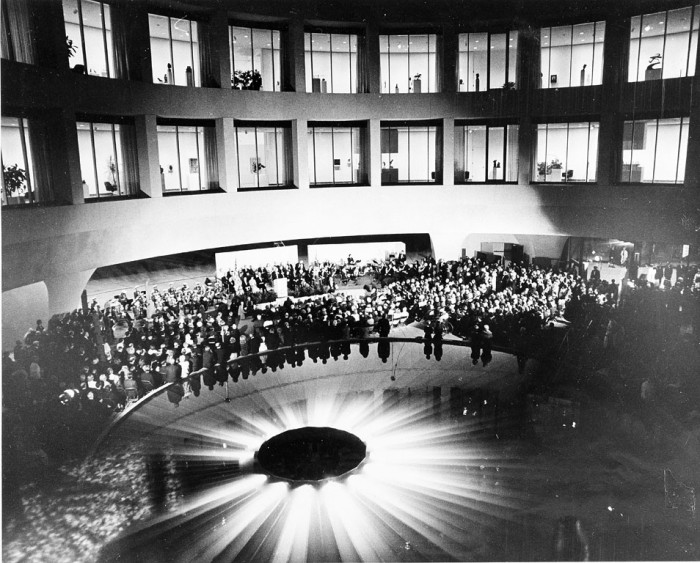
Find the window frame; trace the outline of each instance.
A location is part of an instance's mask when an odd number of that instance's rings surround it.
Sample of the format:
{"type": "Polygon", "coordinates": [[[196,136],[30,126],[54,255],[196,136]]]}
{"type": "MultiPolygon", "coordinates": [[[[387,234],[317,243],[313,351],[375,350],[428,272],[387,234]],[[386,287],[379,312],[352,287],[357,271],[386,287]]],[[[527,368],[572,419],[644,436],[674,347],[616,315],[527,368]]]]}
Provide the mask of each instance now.
{"type": "MultiPolygon", "coordinates": [[[[272,92],[279,92],[283,91],[284,85],[284,65],[283,54],[284,50],[283,43],[285,30],[283,26],[268,25],[261,22],[230,20],[228,23],[228,36],[230,63],[231,85],[231,89],[238,90],[234,86],[235,60],[234,55],[234,41],[233,28],[235,27],[248,29],[251,34],[251,61],[254,61],[254,53],[255,47],[252,40],[254,30],[269,32],[273,55],[273,88],[272,92]],[[279,33],[279,49],[274,49],[274,32],[279,33]],[[277,66],[279,69],[279,76],[275,76],[275,56],[278,56],[277,66]]],[[[251,63],[251,70],[256,70],[251,63]]],[[[260,91],[271,91],[269,90],[263,90],[261,85],[260,91]]]]}
{"type": "MultiPolygon", "coordinates": [[[[643,82],[657,80],[665,80],[673,78],[686,78],[695,76],[696,68],[690,68],[690,62],[693,57],[693,51],[692,47],[693,41],[694,26],[700,12],[700,4],[690,4],[692,5],[663,10],[646,14],[635,15],[630,18],[630,34],[628,54],[628,58],[631,59],[633,52],[632,42],[636,40],[637,44],[636,76],[633,78],[630,74],[630,60],[628,60],[627,71],[628,75],[627,82],[630,83],[643,82]],[[668,30],[669,12],[690,8],[690,27],[688,33],[688,49],[685,64],[685,74],[681,77],[663,77],[663,63],[661,77],[647,79],[645,75],[644,79],[640,79],[640,69],[642,46],[642,39],[641,30],[646,18],[662,14],[664,19],[663,46],[661,54],[662,64],[666,59],[666,50],[668,34],[668,30]],[[635,18],[639,18],[639,29],[637,38],[633,37],[633,32],[632,28],[635,18]]],[[[700,41],[700,24],[697,30],[698,38],[696,41],[700,41]]],[[[697,59],[694,64],[697,66],[697,59]]]]}
{"type": "Polygon", "coordinates": [[[542,55],[542,51],[546,49],[548,53],[548,76],[542,75],[539,88],[541,90],[565,88],[577,88],[595,86],[600,86],[603,82],[603,74],[604,64],[605,34],[607,30],[606,20],[602,20],[577,22],[565,25],[556,25],[544,26],[540,28],[540,35],[539,39],[540,43],[539,53],[541,61],[542,55]],[[573,85],[572,81],[574,77],[573,64],[574,28],[583,25],[593,25],[592,57],[591,62],[591,83],[582,85],[573,85]],[[551,86],[552,36],[552,30],[560,28],[571,28],[571,39],[569,45],[569,86],[562,86],[558,84],[555,86],[551,86]],[[598,33],[598,29],[600,24],[604,27],[601,54],[602,61],[596,60],[596,37],[598,33]],[[542,45],[542,34],[545,30],[549,30],[549,45],[545,46],[542,45]],[[601,69],[599,82],[593,82],[595,68],[601,69]]]}
{"type": "Polygon", "coordinates": [[[22,164],[24,168],[25,175],[26,193],[21,196],[9,196],[5,193],[4,178],[4,160],[0,150],[0,161],[3,167],[2,207],[17,208],[21,208],[27,206],[36,206],[41,203],[37,200],[36,188],[34,185],[35,174],[34,167],[35,165],[31,153],[31,144],[29,140],[29,120],[27,116],[17,115],[2,115],[2,119],[12,119],[17,120],[20,137],[20,142],[22,154],[22,164]],[[29,200],[18,203],[10,203],[9,197],[25,198],[29,200]]]}
{"type": "MultiPolygon", "coordinates": [[[[100,5],[100,11],[102,43],[107,73],[107,78],[113,79],[117,77],[115,70],[110,63],[110,47],[114,51],[113,36],[112,39],[112,45],[110,46],[107,38],[107,31],[105,13],[105,8],[110,10],[110,22],[111,20],[111,5],[107,2],[100,0],[89,0],[100,5]]],[[[85,31],[85,26],[83,12],[83,4],[84,0],[76,0],[78,8],[78,22],[80,37],[80,47],[83,57],[83,73],[87,76],[98,76],[89,73],[88,52],[86,48],[85,31]]],[[[64,29],[66,24],[64,16],[64,29]]],[[[69,67],[70,65],[70,55],[69,58],[69,67]]],[[[75,66],[70,69],[74,70],[75,66]]]]}
{"type": "Polygon", "coordinates": [[[617,182],[622,185],[641,186],[655,185],[662,186],[683,186],[685,183],[685,172],[687,168],[687,159],[688,149],[690,145],[690,136],[686,137],[685,158],[685,166],[682,180],[678,181],[678,176],[682,153],[681,149],[681,145],[683,137],[683,126],[690,127],[690,115],[673,115],[662,117],[647,115],[635,115],[629,114],[624,116],[622,121],[623,131],[622,145],[620,149],[620,157],[619,161],[620,165],[616,175],[617,182]],[[630,148],[630,161],[629,180],[624,180],[623,174],[624,162],[624,130],[625,124],[630,123],[632,127],[632,138],[634,141],[634,131],[636,122],[645,124],[648,122],[655,122],[656,127],[654,143],[654,148],[652,177],[652,181],[632,181],[632,157],[634,153],[634,148],[630,148]],[[659,152],[658,138],[659,128],[659,122],[674,120],[680,120],[675,171],[675,181],[657,181],[656,176],[657,156],[659,152]]]}
{"type": "MultiPolygon", "coordinates": [[[[308,122],[307,133],[312,135],[313,153],[313,170],[309,170],[309,183],[311,188],[336,187],[345,187],[368,186],[369,182],[367,166],[367,160],[368,127],[366,122],[308,122]],[[358,167],[359,181],[343,182],[335,182],[335,169],[333,172],[333,182],[320,182],[312,181],[312,177],[317,178],[317,169],[315,145],[316,144],[315,133],[315,128],[331,128],[332,155],[335,160],[335,144],[334,133],[335,129],[349,130],[351,134],[351,155],[355,154],[352,150],[352,129],[358,129],[358,138],[360,159],[366,161],[362,167],[358,167]]],[[[354,165],[351,164],[351,168],[354,177],[354,165]]]]}
{"type": "MultiPolygon", "coordinates": [[[[466,120],[455,120],[455,133],[459,130],[463,130],[470,127],[486,127],[485,144],[485,161],[486,179],[482,181],[476,181],[463,179],[454,181],[455,185],[494,184],[517,184],[520,165],[519,160],[519,132],[520,124],[516,121],[511,119],[509,120],[478,120],[474,121],[466,120]],[[504,139],[502,153],[502,180],[496,179],[489,179],[488,166],[490,158],[489,145],[489,129],[503,129],[504,139]],[[509,132],[509,128],[515,128],[514,134],[516,147],[514,180],[507,180],[506,178],[509,174],[508,162],[509,132]]],[[[455,179],[458,168],[457,165],[457,157],[456,144],[457,136],[455,135],[455,179]]],[[[463,164],[466,172],[466,158],[463,164]]]]}
{"type": "Polygon", "coordinates": [[[199,58],[201,55],[201,32],[198,19],[184,15],[180,17],[174,14],[148,11],[149,23],[149,46],[151,57],[151,64],[153,84],[160,84],[170,86],[176,86],[193,87],[198,88],[202,87],[201,68],[199,68],[199,72],[194,71],[199,67],[199,58]],[[150,31],[150,16],[167,18],[168,26],[169,63],[172,67],[173,82],[161,82],[154,70],[154,66],[152,40],[157,37],[153,36],[150,31]],[[176,64],[174,50],[174,46],[172,34],[172,20],[181,21],[187,21],[189,25],[189,42],[190,60],[192,71],[192,85],[177,83],[175,79],[176,74],[175,69],[176,64]],[[197,57],[195,57],[194,45],[195,43],[192,39],[192,25],[197,25],[197,57]]]}
{"type": "MultiPolygon", "coordinates": [[[[179,182],[179,190],[166,190],[164,179],[162,179],[162,193],[165,197],[206,193],[215,193],[220,191],[220,187],[206,188],[202,187],[202,166],[206,165],[206,158],[200,158],[200,155],[206,154],[204,145],[205,141],[203,128],[209,128],[215,131],[215,122],[207,120],[185,120],[179,119],[157,118],[157,128],[162,127],[175,127],[177,154],[177,162],[179,182]],[[180,127],[194,127],[197,150],[198,166],[198,189],[183,189],[182,174],[182,168],[180,142],[180,127]],[[202,146],[200,146],[200,129],[202,129],[202,146]]],[[[159,145],[159,161],[160,159],[160,139],[158,139],[159,145]]],[[[163,176],[165,171],[160,174],[163,176]]]]}
{"type": "MultiPolygon", "coordinates": [[[[287,121],[270,121],[234,120],[236,151],[237,173],[237,191],[241,192],[278,190],[291,189],[298,189],[294,183],[292,146],[291,148],[292,123],[287,121]],[[287,177],[287,182],[283,184],[260,186],[260,169],[256,173],[256,187],[243,187],[241,184],[241,165],[239,135],[240,129],[254,129],[255,139],[256,160],[259,161],[258,146],[258,130],[264,128],[275,128],[275,155],[278,163],[281,155],[284,159],[284,163],[287,177]],[[280,152],[278,144],[278,129],[287,139],[289,146],[283,148],[284,150],[280,152]]],[[[279,169],[276,176],[279,181],[279,169]]]]}
{"type": "Polygon", "coordinates": [[[477,91],[469,89],[469,79],[465,80],[459,73],[460,67],[459,58],[461,53],[469,53],[469,43],[465,52],[461,47],[464,36],[482,34],[486,34],[488,43],[486,51],[487,55],[486,70],[486,88],[478,90],[480,92],[492,90],[502,90],[507,89],[502,86],[494,87],[490,85],[491,77],[491,38],[495,35],[506,35],[505,67],[504,71],[505,75],[505,84],[510,83],[509,78],[512,70],[512,74],[515,79],[513,82],[514,86],[508,89],[518,89],[517,70],[520,49],[519,48],[520,37],[519,30],[515,29],[490,29],[486,31],[470,30],[460,30],[457,34],[457,93],[472,93],[477,91]],[[510,69],[511,63],[511,51],[515,50],[515,69],[510,69]],[[514,40],[515,38],[515,47],[511,50],[511,33],[514,40]],[[466,89],[462,90],[461,86],[466,84],[466,89]]]}
{"type": "MultiPolygon", "coordinates": [[[[413,29],[405,31],[392,29],[379,33],[380,48],[379,55],[379,68],[380,94],[400,94],[405,92],[397,92],[391,86],[392,81],[391,76],[391,37],[396,36],[406,36],[408,45],[408,54],[407,61],[409,80],[413,80],[414,75],[411,71],[411,57],[410,46],[411,36],[428,36],[428,74],[430,74],[430,52],[431,37],[434,37],[435,51],[435,63],[434,74],[435,92],[429,91],[430,77],[425,78],[428,88],[421,90],[421,94],[440,93],[442,90],[441,86],[442,78],[440,74],[440,55],[442,35],[439,30],[434,29],[413,29]],[[382,57],[381,44],[383,36],[387,38],[387,71],[388,83],[387,90],[383,91],[381,87],[382,67],[382,57]]],[[[414,94],[416,90],[410,90],[404,93],[414,94]]]]}
{"type": "MultiPolygon", "coordinates": [[[[592,125],[596,123],[600,132],[600,117],[597,121],[590,118],[593,116],[580,117],[572,116],[568,119],[562,119],[542,120],[534,123],[534,136],[535,142],[532,155],[531,179],[531,183],[542,185],[563,185],[567,184],[574,185],[593,185],[598,183],[598,151],[600,143],[598,138],[595,149],[596,153],[595,166],[595,180],[588,180],[590,173],[591,135],[592,125]],[[547,126],[547,133],[550,125],[567,125],[567,137],[566,148],[567,162],[565,162],[568,170],[569,160],[568,162],[570,130],[572,124],[583,124],[588,123],[587,140],[587,155],[586,180],[568,180],[565,173],[562,181],[547,181],[545,176],[545,180],[538,180],[538,154],[539,150],[538,141],[538,130],[541,125],[547,126]]],[[[547,144],[545,144],[545,168],[547,165],[547,148],[549,135],[546,134],[547,144]]]]}
{"type": "MultiPolygon", "coordinates": [[[[408,128],[408,160],[409,164],[411,159],[410,138],[410,132],[412,128],[427,128],[428,140],[431,128],[435,128],[435,139],[436,143],[435,152],[435,175],[434,179],[420,180],[410,180],[410,164],[409,167],[409,179],[405,181],[399,179],[395,182],[386,182],[381,178],[381,186],[412,185],[444,185],[443,169],[444,163],[444,150],[442,135],[444,126],[442,120],[428,120],[424,121],[384,121],[380,122],[380,152],[381,150],[382,138],[385,130],[398,130],[401,128],[408,128]],[[441,155],[438,155],[438,143],[440,146],[439,151],[441,155]]],[[[384,170],[388,170],[392,168],[390,158],[390,164],[389,168],[382,167],[382,176],[384,176],[384,170]]],[[[397,152],[381,152],[379,156],[386,154],[398,154],[398,149],[397,152]]],[[[427,143],[428,155],[430,154],[430,142],[427,143]]]]}
{"type": "Polygon", "coordinates": [[[307,84],[307,92],[313,93],[314,66],[313,35],[325,35],[329,36],[329,43],[331,47],[329,51],[330,59],[330,72],[331,82],[329,94],[348,94],[348,92],[333,92],[333,36],[348,36],[348,46],[350,82],[352,86],[354,76],[354,91],[349,92],[349,94],[355,94],[360,92],[361,77],[359,76],[361,64],[360,58],[361,54],[361,46],[364,36],[360,30],[352,28],[345,29],[329,28],[323,28],[306,28],[304,31],[304,47],[305,65],[306,73],[310,78],[311,89],[309,90],[307,84]],[[355,53],[356,59],[355,68],[353,69],[352,61],[351,40],[353,36],[356,41],[356,48],[355,53]],[[306,58],[307,52],[309,55],[309,67],[306,66],[306,58]],[[309,50],[306,49],[307,39],[308,35],[308,40],[309,50]]]}

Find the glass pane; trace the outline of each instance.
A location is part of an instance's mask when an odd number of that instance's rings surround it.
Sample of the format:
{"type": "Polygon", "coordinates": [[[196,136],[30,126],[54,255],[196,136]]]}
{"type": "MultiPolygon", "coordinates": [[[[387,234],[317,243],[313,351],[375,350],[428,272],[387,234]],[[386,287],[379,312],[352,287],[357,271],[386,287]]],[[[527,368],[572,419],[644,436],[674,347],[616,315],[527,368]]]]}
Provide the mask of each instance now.
{"type": "Polygon", "coordinates": [[[334,179],[335,183],[352,183],[354,176],[352,167],[353,163],[352,130],[348,128],[334,129],[334,144],[333,161],[334,179]]]}
{"type": "Polygon", "coordinates": [[[518,38],[518,33],[511,31],[508,35],[509,39],[508,52],[508,81],[512,83],[515,88],[517,85],[517,60],[518,38]]]}
{"type": "Polygon", "coordinates": [[[489,70],[490,86],[491,89],[504,88],[506,80],[506,58],[507,34],[492,34],[490,37],[490,66],[489,70]]]}
{"type": "Polygon", "coordinates": [[[291,130],[287,128],[276,128],[276,143],[277,159],[276,161],[278,185],[283,186],[290,185],[292,181],[290,175],[290,168],[288,160],[288,154],[291,144],[291,130]]]}
{"type": "Polygon", "coordinates": [[[204,163],[200,159],[198,142],[201,141],[198,134],[199,127],[180,126],[178,129],[178,135],[180,162],[181,184],[182,191],[195,191],[201,189],[200,176],[199,172],[204,163]]]}
{"type": "Polygon", "coordinates": [[[518,137],[519,127],[516,125],[507,125],[506,170],[506,181],[515,182],[518,180],[518,137]]]}
{"type": "Polygon", "coordinates": [[[547,124],[537,124],[537,146],[536,169],[533,175],[539,183],[546,181],[547,161],[547,124]]]}
{"type": "Polygon", "coordinates": [[[149,26],[151,55],[153,79],[155,83],[172,84],[172,65],[169,35],[169,23],[167,17],[149,14],[149,26]],[[168,65],[170,65],[170,74],[168,65]]]}
{"type": "Polygon", "coordinates": [[[599,132],[599,123],[593,121],[590,125],[589,147],[588,154],[588,163],[587,182],[595,182],[597,178],[597,156],[599,132]]]}
{"type": "Polygon", "coordinates": [[[694,76],[695,72],[697,53],[698,35],[698,31],[700,27],[700,9],[696,5],[694,13],[691,39],[690,42],[688,70],[688,76],[694,76]]]}
{"type": "Polygon", "coordinates": [[[593,84],[592,79],[594,51],[594,41],[595,23],[587,23],[573,26],[573,41],[572,46],[571,73],[572,75],[571,86],[587,86],[593,84]]]}
{"type": "Polygon", "coordinates": [[[409,128],[405,127],[396,128],[398,139],[398,151],[394,154],[392,154],[388,164],[390,171],[392,168],[399,169],[395,172],[389,172],[392,181],[407,182],[410,180],[409,172],[410,150],[409,128]]]}
{"type": "Polygon", "coordinates": [[[665,12],[662,12],[654,14],[642,16],[639,68],[638,75],[638,81],[647,80],[660,79],[662,76],[662,71],[664,62],[663,57],[663,53],[664,33],[666,16],[665,12]]]}
{"type": "Polygon", "coordinates": [[[238,164],[239,172],[239,187],[244,188],[254,188],[258,187],[257,162],[257,156],[255,136],[255,128],[250,127],[238,127],[237,132],[238,164]]]}
{"type": "Polygon", "coordinates": [[[158,145],[162,184],[164,191],[180,191],[179,167],[176,128],[173,126],[158,126],[158,145]]]}
{"type": "Polygon", "coordinates": [[[417,181],[424,182],[430,180],[430,175],[431,165],[429,161],[429,139],[427,127],[411,127],[409,130],[409,157],[408,161],[409,167],[409,180],[414,182],[417,181]]]}
{"type": "Polygon", "coordinates": [[[317,182],[315,168],[315,162],[314,133],[315,132],[314,128],[309,128],[307,135],[307,142],[308,164],[309,181],[311,185],[316,184],[317,182]]]}
{"type": "MultiPolygon", "coordinates": [[[[30,179],[31,169],[31,162],[28,168],[25,162],[25,157],[23,149],[21,130],[19,126],[20,119],[16,118],[2,117],[2,162],[4,168],[16,169],[24,174],[25,180],[21,180],[18,175],[16,178],[16,184],[13,183],[13,190],[10,194],[10,199],[5,200],[7,195],[3,189],[3,200],[10,204],[14,204],[25,203],[24,199],[27,194],[27,188],[28,184],[26,178],[30,179]]],[[[25,142],[25,146],[28,146],[28,142],[25,142]]],[[[8,181],[6,177],[4,181],[8,181]]]]}
{"type": "Polygon", "coordinates": [[[632,175],[633,144],[632,142],[634,130],[634,122],[625,120],[623,128],[622,166],[620,173],[620,182],[630,182],[632,175]]]}
{"type": "Polygon", "coordinates": [[[687,157],[687,151],[689,128],[689,119],[685,117],[682,121],[682,125],[679,152],[679,161],[676,182],[683,184],[687,157]]]}
{"type": "MultiPolygon", "coordinates": [[[[586,181],[587,177],[588,163],[588,155],[589,123],[570,123],[568,130],[568,142],[567,151],[563,163],[561,179],[567,181],[586,181]]],[[[554,132],[550,131],[550,137],[549,141],[551,142],[556,139],[551,136],[554,132]]]]}
{"type": "Polygon", "coordinates": [[[90,123],[77,122],[77,131],[79,147],[79,155],[81,170],[82,182],[84,197],[97,197],[97,181],[95,175],[94,157],[92,145],[91,131],[91,127],[90,123]]]}
{"type": "Polygon", "coordinates": [[[629,50],[628,73],[628,81],[633,82],[638,80],[639,53],[640,43],[641,16],[635,16],[631,18],[630,46],[629,50]]]}
{"type": "Polygon", "coordinates": [[[127,188],[128,184],[127,177],[127,172],[122,149],[121,135],[122,127],[129,127],[127,126],[113,125],[116,150],[116,157],[119,182],[119,188],[118,195],[127,195],[127,188]]]}
{"type": "Polygon", "coordinates": [[[112,128],[111,124],[93,124],[93,129],[95,153],[95,162],[97,173],[97,190],[100,197],[118,194],[119,187],[118,178],[118,171],[116,157],[114,150],[114,142],[112,128]]]}
{"type": "Polygon", "coordinates": [[[107,68],[109,77],[115,78],[114,52],[111,19],[111,7],[107,4],[103,4],[103,10],[105,22],[105,35],[107,58],[108,64],[107,68]]]}
{"type": "Polygon", "coordinates": [[[328,90],[335,93],[351,93],[351,64],[349,39],[349,35],[331,35],[332,61],[332,87],[328,90]]]}
{"type": "Polygon", "coordinates": [[[591,73],[592,84],[597,85],[602,84],[602,80],[604,63],[604,52],[605,30],[605,22],[597,22],[595,26],[595,32],[594,55],[593,68],[591,73]]]}
{"type": "Polygon", "coordinates": [[[94,2],[90,0],[82,0],[83,27],[85,43],[87,73],[94,76],[108,77],[102,22],[102,4],[99,2],[94,2]]]}
{"type": "Polygon", "coordinates": [[[253,69],[260,73],[262,80],[261,90],[270,91],[274,91],[274,78],[275,72],[274,65],[272,36],[270,30],[262,29],[252,29],[253,63],[253,69]]]}
{"type": "Polygon", "coordinates": [[[666,78],[683,77],[687,75],[688,52],[690,41],[690,33],[692,12],[692,8],[689,7],[681,9],[668,11],[666,34],[666,39],[662,70],[662,77],[666,78]]]}
{"type": "Polygon", "coordinates": [[[467,126],[466,152],[466,173],[465,171],[466,180],[472,182],[484,182],[486,178],[486,126],[467,126]]]}
{"type": "Polygon", "coordinates": [[[652,182],[654,177],[654,162],[656,146],[656,134],[657,128],[655,120],[635,121],[634,132],[634,145],[635,149],[632,156],[632,181],[652,182]],[[636,138],[639,134],[639,139],[636,138]],[[637,175],[637,180],[634,179],[637,175]]]}
{"type": "Polygon", "coordinates": [[[573,30],[572,26],[551,27],[550,50],[550,57],[549,74],[544,76],[548,83],[548,87],[553,88],[568,87],[571,85],[570,76],[571,72],[572,40],[572,36],[573,30]]]}
{"type": "Polygon", "coordinates": [[[469,34],[469,60],[468,65],[469,69],[468,80],[468,91],[472,92],[477,91],[483,91],[487,89],[487,63],[488,33],[473,33],[469,34]]]}
{"type": "Polygon", "coordinates": [[[78,0],[63,0],[63,11],[66,34],[71,41],[74,48],[73,54],[69,56],[69,63],[71,68],[78,64],[85,65],[80,30],[80,25],[78,4],[78,0]]]}
{"type": "MultiPolygon", "coordinates": [[[[565,178],[565,171],[569,169],[567,166],[568,124],[548,124],[547,130],[546,179],[547,182],[562,182],[565,178]]],[[[583,158],[584,164],[586,159],[587,135],[587,126],[586,129],[586,142],[582,145],[583,156],[579,155],[579,158],[583,158]]],[[[583,172],[585,179],[585,167],[584,165],[583,172]]],[[[578,145],[580,151],[581,145],[578,145]]]]}
{"type": "Polygon", "coordinates": [[[316,173],[317,183],[333,183],[334,179],[334,165],[333,142],[332,128],[315,128],[315,144],[316,166],[316,173]]]}
{"type": "Polygon", "coordinates": [[[188,19],[171,19],[172,48],[173,54],[173,62],[174,84],[184,86],[188,84],[186,68],[193,67],[192,43],[190,39],[192,34],[191,23],[188,19]]]}
{"type": "Polygon", "coordinates": [[[281,91],[281,66],[280,35],[280,31],[272,31],[273,45],[273,60],[274,82],[274,86],[273,84],[274,91],[281,91]]]}
{"type": "Polygon", "coordinates": [[[434,71],[434,65],[431,67],[429,51],[429,39],[428,35],[410,35],[409,40],[410,57],[409,64],[409,72],[411,80],[410,86],[410,91],[414,93],[424,93],[430,91],[430,78],[431,70],[434,71]]]}
{"type": "Polygon", "coordinates": [[[469,51],[468,46],[469,38],[469,34],[463,33],[458,35],[458,92],[467,91],[469,71],[469,51]]]}
{"type": "Polygon", "coordinates": [[[662,119],[658,121],[658,127],[657,140],[656,144],[658,148],[655,157],[654,182],[663,183],[675,183],[677,175],[679,147],[681,134],[681,118],[675,118],[673,119],[662,119]]]}
{"type": "Polygon", "coordinates": [[[330,38],[330,34],[324,34],[314,33],[312,36],[312,68],[313,72],[312,81],[312,92],[325,93],[330,91],[331,85],[331,58],[330,51],[331,45],[330,38]]]}
{"type": "Polygon", "coordinates": [[[237,71],[242,72],[252,70],[253,66],[252,57],[252,29],[233,26],[231,28],[232,58],[232,75],[237,71]]]}
{"type": "Polygon", "coordinates": [[[408,93],[409,81],[411,78],[409,67],[408,35],[393,35],[389,37],[389,44],[390,52],[389,56],[390,78],[390,91],[396,93],[408,93]]]}
{"type": "Polygon", "coordinates": [[[503,180],[503,168],[504,140],[505,132],[503,127],[492,127],[488,129],[488,155],[487,159],[488,175],[488,180],[503,180]]]}
{"type": "Polygon", "coordinates": [[[436,182],[437,178],[436,169],[438,165],[436,155],[436,142],[440,129],[434,126],[428,127],[428,158],[427,156],[428,164],[428,175],[427,180],[431,182],[436,182]]]}
{"type": "Polygon", "coordinates": [[[541,57],[541,67],[540,88],[549,88],[549,77],[551,46],[550,42],[551,36],[551,28],[542,28],[540,33],[541,57]]]}
{"type": "Polygon", "coordinates": [[[390,86],[389,63],[388,49],[389,41],[387,35],[379,35],[380,55],[380,63],[381,85],[381,93],[389,93],[391,90],[390,86]]]}

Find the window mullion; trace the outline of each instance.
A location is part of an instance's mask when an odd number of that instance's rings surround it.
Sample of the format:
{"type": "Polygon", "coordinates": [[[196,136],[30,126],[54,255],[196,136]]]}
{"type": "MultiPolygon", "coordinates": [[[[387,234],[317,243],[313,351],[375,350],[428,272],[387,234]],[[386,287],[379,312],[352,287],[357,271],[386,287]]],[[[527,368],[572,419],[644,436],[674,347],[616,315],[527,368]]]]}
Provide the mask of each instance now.
{"type": "MultiPolygon", "coordinates": [[[[666,11],[664,19],[664,30],[662,52],[662,74],[661,78],[663,79],[663,62],[665,59],[665,50],[667,37],[667,33],[669,13],[670,12],[666,11]]],[[[692,30],[692,20],[690,26],[692,30]]]]}
{"type": "Polygon", "coordinates": [[[78,13],[80,25],[80,32],[81,44],[83,53],[84,67],[84,73],[89,75],[89,69],[87,53],[84,34],[84,27],[82,5],[82,0],[78,0],[78,13]]]}
{"type": "Polygon", "coordinates": [[[104,2],[100,2],[101,16],[102,32],[105,61],[107,69],[107,77],[112,79],[111,71],[109,63],[109,59],[107,38],[106,29],[106,24],[104,11],[106,6],[104,2]]]}
{"type": "Polygon", "coordinates": [[[568,170],[568,155],[569,143],[571,124],[567,122],[567,125],[566,132],[567,130],[566,139],[565,158],[563,171],[564,175],[564,180],[566,184],[567,177],[566,179],[566,174],[568,170]]]}
{"type": "Polygon", "coordinates": [[[329,42],[330,64],[330,89],[332,94],[334,90],[333,85],[333,64],[334,58],[332,49],[333,45],[333,34],[328,34],[329,36],[329,42]]]}
{"type": "Polygon", "coordinates": [[[32,188],[31,176],[33,171],[30,170],[28,153],[28,149],[24,123],[25,119],[23,118],[18,118],[18,124],[19,122],[23,159],[26,173],[27,193],[29,197],[30,203],[34,203],[35,197],[32,188]]]}
{"type": "MultiPolygon", "coordinates": [[[[590,147],[591,134],[592,122],[588,123],[587,147],[586,173],[585,180],[587,182],[589,181],[590,173],[590,157],[591,145],[590,147]]],[[[567,170],[567,182],[568,180],[568,168],[567,170]]],[[[599,159],[596,159],[596,163],[597,161],[599,159]]]]}
{"type": "Polygon", "coordinates": [[[486,60],[487,64],[486,71],[486,89],[489,90],[491,89],[490,79],[491,77],[491,58],[490,54],[491,48],[491,43],[492,37],[491,33],[487,33],[487,55],[486,60]]]}
{"type": "Polygon", "coordinates": [[[96,151],[94,133],[95,124],[91,122],[90,125],[90,134],[92,153],[94,172],[94,176],[96,191],[96,197],[100,198],[100,193],[98,171],[97,166],[96,151]]]}
{"type": "MultiPolygon", "coordinates": [[[[548,58],[548,72],[550,76],[544,77],[544,80],[547,85],[548,89],[550,85],[550,77],[552,72],[551,65],[552,39],[553,41],[553,27],[549,27],[549,35],[548,58]]],[[[546,127],[547,133],[548,138],[548,124],[546,127]]],[[[546,154],[545,159],[546,161],[546,154]]]]}
{"type": "MultiPolygon", "coordinates": [[[[596,40],[597,26],[597,22],[594,23],[593,32],[592,54],[591,69],[591,85],[594,85],[594,74],[595,70],[596,52],[596,40]]],[[[585,74],[584,76],[584,86],[585,84],[585,74]]]]}
{"type": "Polygon", "coordinates": [[[679,168],[681,149],[681,143],[683,127],[683,123],[685,118],[681,118],[679,131],[677,151],[676,167],[675,174],[675,179],[674,183],[678,183],[678,178],[679,168]]]}
{"type": "Polygon", "coordinates": [[[658,147],[658,135],[660,124],[658,119],[655,120],[656,128],[655,135],[654,156],[652,178],[652,183],[655,183],[656,178],[655,173],[656,165],[657,161],[658,147]]]}
{"type": "Polygon", "coordinates": [[[114,179],[118,188],[119,195],[127,195],[122,193],[120,178],[120,169],[117,150],[116,137],[116,125],[111,123],[112,143],[114,155],[114,160],[116,173],[116,177],[114,179]]]}
{"type": "MultiPolygon", "coordinates": [[[[191,20],[187,20],[189,24],[189,38],[191,57],[191,64],[192,74],[191,72],[192,80],[192,86],[196,86],[195,81],[196,79],[194,70],[195,68],[194,44],[193,35],[193,25],[197,22],[192,22],[191,20]]],[[[200,188],[201,186],[201,180],[200,182],[200,188]]]]}
{"type": "Polygon", "coordinates": [[[255,162],[255,167],[256,187],[260,189],[260,171],[259,167],[260,161],[258,147],[258,128],[257,125],[254,129],[255,155],[256,153],[255,162]]]}
{"type": "MultiPolygon", "coordinates": [[[[570,30],[570,47],[569,70],[569,87],[573,86],[572,79],[573,56],[573,25],[569,26],[570,30]]],[[[568,139],[568,134],[567,137],[568,139]]]]}
{"type": "Polygon", "coordinates": [[[171,67],[172,81],[171,85],[175,85],[175,70],[174,53],[174,49],[172,35],[172,26],[171,19],[168,15],[168,33],[171,59],[170,60],[171,67]]]}
{"type": "Polygon", "coordinates": [[[178,174],[180,186],[180,192],[184,191],[183,189],[182,166],[181,151],[180,147],[179,132],[179,126],[176,126],[176,138],[178,158],[178,174]]]}
{"type": "Polygon", "coordinates": [[[690,26],[688,40],[689,38],[688,45],[688,51],[686,63],[686,72],[685,76],[690,76],[690,69],[689,67],[691,51],[692,43],[692,38],[694,22],[695,6],[694,4],[691,9],[690,22],[690,26]]]}
{"type": "Polygon", "coordinates": [[[201,150],[199,139],[200,128],[203,132],[203,129],[198,126],[195,129],[195,139],[196,151],[198,162],[198,175],[199,191],[202,191],[202,184],[201,171],[202,167],[201,150]]]}

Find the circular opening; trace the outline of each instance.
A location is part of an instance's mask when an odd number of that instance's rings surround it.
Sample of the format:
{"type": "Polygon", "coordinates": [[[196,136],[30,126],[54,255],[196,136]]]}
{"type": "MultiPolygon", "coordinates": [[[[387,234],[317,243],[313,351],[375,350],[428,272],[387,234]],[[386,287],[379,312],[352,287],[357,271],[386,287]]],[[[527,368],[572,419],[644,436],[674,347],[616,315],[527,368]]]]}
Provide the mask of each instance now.
{"type": "Polygon", "coordinates": [[[356,436],[348,432],[328,427],[305,427],[286,431],[271,438],[264,442],[256,454],[257,462],[263,471],[275,477],[290,481],[318,481],[343,476],[359,466],[366,457],[366,445],[356,436]]]}

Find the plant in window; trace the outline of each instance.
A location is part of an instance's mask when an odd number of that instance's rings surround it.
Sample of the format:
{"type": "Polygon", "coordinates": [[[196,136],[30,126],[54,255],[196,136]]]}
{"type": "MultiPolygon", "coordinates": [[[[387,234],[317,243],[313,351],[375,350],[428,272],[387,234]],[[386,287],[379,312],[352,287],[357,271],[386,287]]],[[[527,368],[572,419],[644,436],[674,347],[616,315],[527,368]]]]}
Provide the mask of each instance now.
{"type": "Polygon", "coordinates": [[[72,58],[75,54],[77,50],[77,48],[74,44],[73,40],[68,36],[66,36],[66,44],[67,54],[69,59],[72,58]]]}
{"type": "Polygon", "coordinates": [[[234,72],[232,79],[232,86],[234,89],[245,90],[260,90],[262,86],[262,76],[258,70],[240,71],[238,70],[234,72]]]}
{"type": "Polygon", "coordinates": [[[505,90],[514,90],[515,88],[515,82],[509,81],[504,83],[503,88],[505,90]]]}
{"type": "Polygon", "coordinates": [[[5,194],[7,198],[14,197],[20,197],[26,194],[26,171],[18,166],[17,164],[14,164],[8,167],[3,164],[3,177],[5,194]]]}
{"type": "Polygon", "coordinates": [[[537,166],[538,170],[538,176],[545,176],[553,171],[551,170],[559,169],[559,171],[563,167],[561,162],[557,157],[551,160],[548,166],[545,161],[539,162],[537,166]]]}

